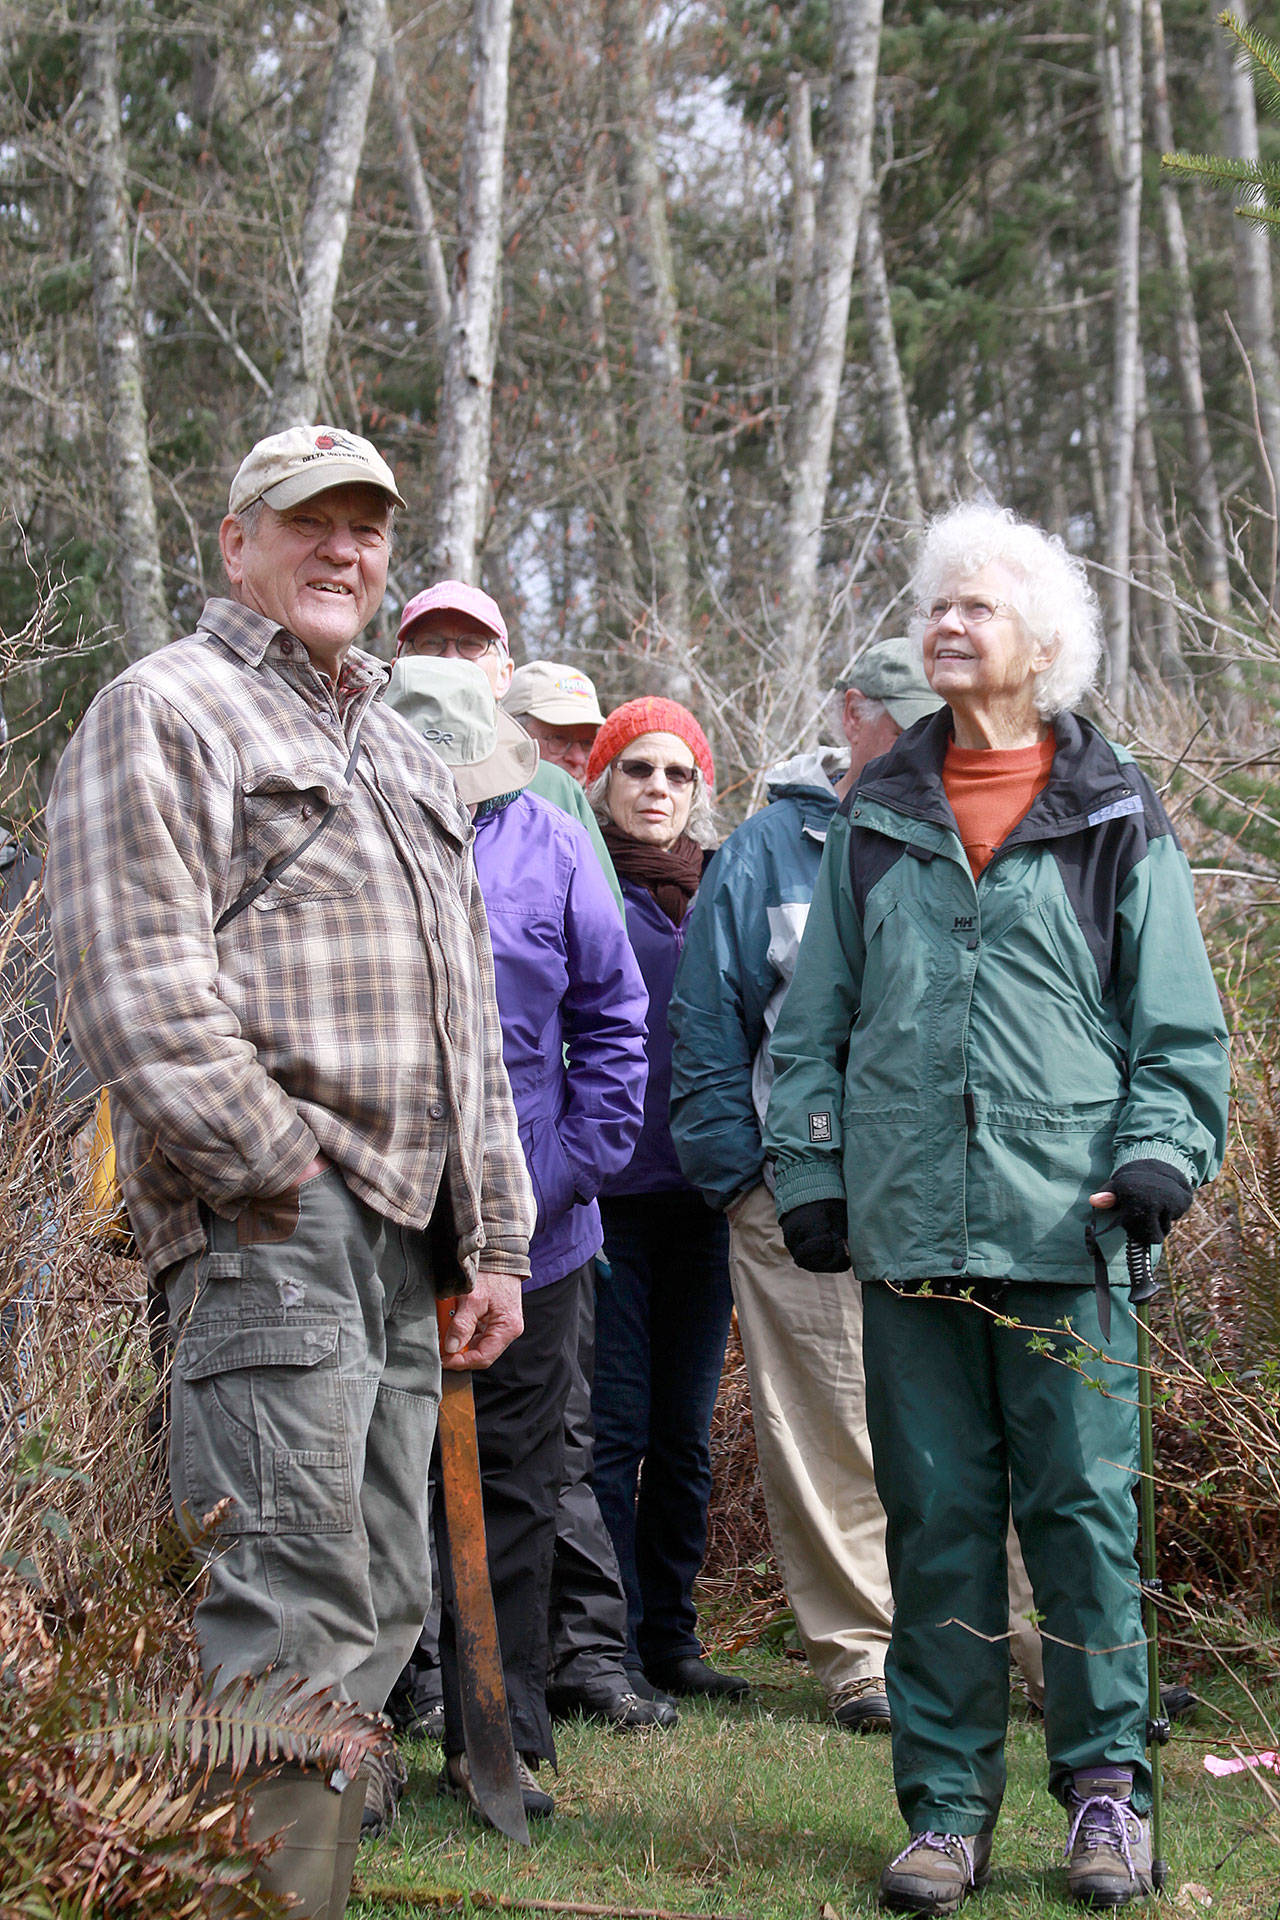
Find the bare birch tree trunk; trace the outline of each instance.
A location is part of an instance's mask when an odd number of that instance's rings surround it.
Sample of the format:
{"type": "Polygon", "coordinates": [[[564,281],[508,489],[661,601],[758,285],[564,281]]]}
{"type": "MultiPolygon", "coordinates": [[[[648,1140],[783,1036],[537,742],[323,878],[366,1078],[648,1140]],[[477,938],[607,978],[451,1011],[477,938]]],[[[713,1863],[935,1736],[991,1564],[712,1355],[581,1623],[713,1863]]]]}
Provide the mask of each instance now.
{"type": "Polygon", "coordinates": [[[458,237],[453,273],[450,324],[442,384],[432,562],[439,574],[475,583],[488,493],[493,379],[498,332],[503,190],[512,0],[473,0],[469,95],[459,188],[458,237]]]}
{"type": "Polygon", "coordinates": [[[621,209],[621,234],[630,303],[633,349],[640,408],[640,476],[636,515],[648,574],[647,595],[654,616],[655,668],[669,696],[688,700],[693,685],[689,667],[690,611],[687,518],[688,483],[683,414],[683,368],[674,270],[666,214],[665,191],[657,157],[645,40],[646,0],[604,0],[605,64],[613,130],[613,152],[621,209]]]}
{"type": "MultiPolygon", "coordinates": [[[[1275,487],[1280,490],[1280,359],[1277,355],[1269,230],[1238,218],[1232,223],[1241,338],[1250,361],[1256,385],[1264,451],[1275,487]]],[[[1217,25],[1218,6],[1212,8],[1222,102],[1224,143],[1228,156],[1257,162],[1259,149],[1256,105],[1252,73],[1237,66],[1225,36],[1217,25]]],[[[1253,9],[1239,5],[1233,9],[1237,16],[1247,18],[1253,9]]]]}
{"type": "Polygon", "coordinates": [[[788,76],[788,152],[791,192],[790,262],[792,295],[789,319],[789,355],[793,377],[802,344],[804,317],[804,292],[811,278],[816,218],[810,87],[807,78],[796,73],[788,76]]]}
{"type": "Polygon", "coordinates": [[[419,259],[441,352],[447,344],[450,310],[448,279],[433,207],[398,67],[395,45],[388,18],[386,32],[378,50],[377,63],[389,107],[396,140],[398,170],[417,241],[419,259]]]}
{"type": "Polygon", "coordinates": [[[894,501],[901,517],[912,527],[921,526],[924,517],[909,412],[896,342],[880,220],[878,188],[871,185],[863,208],[860,244],[864,303],[868,327],[870,359],[880,402],[881,428],[894,501]]]}
{"type": "Polygon", "coordinates": [[[321,401],[332,329],[335,298],[363,147],[377,52],[388,31],[385,0],[344,0],[303,223],[297,306],[274,385],[270,416],[271,432],[315,421],[321,401]]]}
{"type": "Polygon", "coordinates": [[[1106,479],[1099,424],[1100,411],[1093,382],[1083,372],[1095,365],[1089,333],[1089,322],[1083,290],[1077,286],[1073,292],[1072,319],[1074,348],[1082,373],[1082,431],[1085,450],[1091,507],[1097,532],[1101,538],[1107,524],[1106,479]]]}
{"type": "Polygon", "coordinates": [[[871,143],[883,0],[833,0],[832,17],[834,36],[832,85],[810,278],[804,293],[804,323],[789,412],[787,442],[785,549],[782,558],[784,639],[794,687],[793,713],[798,738],[813,736],[824,691],[819,685],[815,608],[832,439],[843,367],[854,255],[870,177],[871,143]]]}
{"type": "MultiPolygon", "coordinates": [[[[1199,334],[1194,305],[1187,243],[1180,198],[1172,177],[1164,175],[1160,187],[1160,210],[1174,293],[1175,347],[1183,405],[1192,494],[1199,523],[1205,593],[1210,606],[1219,613],[1226,613],[1231,598],[1221,498],[1213,458],[1205,405],[1199,334]]],[[[1168,96],[1162,0],[1145,0],[1153,122],[1157,145],[1162,153],[1173,152],[1175,143],[1168,96]]]]}
{"type": "Polygon", "coordinates": [[[105,420],[107,465],[126,650],[134,660],[162,645],[171,637],[150,472],[139,322],[130,267],[124,151],[119,100],[118,15],[114,0],[95,0],[85,8],[80,33],[81,80],[88,131],[89,158],[86,193],[92,264],[94,324],[105,420]]]}
{"type": "Polygon", "coordinates": [[[609,362],[609,341],[605,297],[607,266],[601,239],[600,184],[595,151],[587,161],[583,199],[587,208],[580,246],[590,362],[587,390],[594,397],[591,412],[595,475],[593,490],[597,499],[597,575],[603,596],[605,621],[632,618],[636,599],[635,570],[628,529],[629,505],[614,387],[609,362]]]}
{"type": "Polygon", "coordinates": [[[1145,368],[1139,355],[1135,456],[1136,486],[1134,522],[1147,543],[1146,566],[1152,590],[1146,613],[1156,635],[1153,664],[1157,677],[1167,687],[1183,691],[1189,682],[1182,651],[1177,612],[1172,601],[1176,583],[1172,551],[1162,506],[1159,467],[1151,424],[1145,368]]]}
{"type": "Polygon", "coordinates": [[[1111,671],[1109,695],[1113,708],[1122,719],[1127,708],[1130,661],[1130,569],[1139,354],[1139,257],[1142,167],[1142,0],[1117,0],[1114,10],[1114,43],[1109,32],[1103,48],[1104,78],[1111,105],[1111,143],[1117,184],[1111,444],[1108,490],[1107,563],[1111,570],[1106,605],[1106,639],[1111,671]]]}

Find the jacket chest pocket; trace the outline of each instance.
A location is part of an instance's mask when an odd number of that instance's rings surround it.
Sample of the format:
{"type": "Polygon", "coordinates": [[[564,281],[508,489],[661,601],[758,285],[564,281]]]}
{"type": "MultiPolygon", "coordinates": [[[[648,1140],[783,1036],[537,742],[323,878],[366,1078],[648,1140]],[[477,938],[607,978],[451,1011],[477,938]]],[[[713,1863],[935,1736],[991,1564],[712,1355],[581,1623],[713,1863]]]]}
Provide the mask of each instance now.
{"type": "Polygon", "coordinates": [[[282,870],[252,904],[255,911],[270,912],[286,905],[355,894],[364,885],[367,872],[360,853],[359,825],[350,791],[334,776],[308,769],[270,769],[256,775],[243,794],[246,887],[278,863],[282,870]]]}

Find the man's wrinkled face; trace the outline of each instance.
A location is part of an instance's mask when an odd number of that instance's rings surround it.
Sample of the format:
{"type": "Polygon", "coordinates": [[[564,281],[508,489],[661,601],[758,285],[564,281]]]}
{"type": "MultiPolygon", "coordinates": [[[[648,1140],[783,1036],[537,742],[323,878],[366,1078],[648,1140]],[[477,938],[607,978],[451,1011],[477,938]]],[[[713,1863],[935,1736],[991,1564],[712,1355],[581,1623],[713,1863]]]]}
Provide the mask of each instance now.
{"type": "Polygon", "coordinates": [[[220,544],[233,596],[242,604],[270,618],[301,641],[317,666],[331,675],[382,602],[389,560],[391,503],[380,489],[362,483],[334,487],[280,513],[265,504],[249,525],[229,514],[221,525],[220,544]]]}
{"type": "Polygon", "coordinates": [[[519,723],[539,745],[541,759],[561,768],[581,785],[585,785],[587,767],[592,746],[599,729],[597,724],[557,725],[541,720],[530,714],[520,714],[519,723]]]}

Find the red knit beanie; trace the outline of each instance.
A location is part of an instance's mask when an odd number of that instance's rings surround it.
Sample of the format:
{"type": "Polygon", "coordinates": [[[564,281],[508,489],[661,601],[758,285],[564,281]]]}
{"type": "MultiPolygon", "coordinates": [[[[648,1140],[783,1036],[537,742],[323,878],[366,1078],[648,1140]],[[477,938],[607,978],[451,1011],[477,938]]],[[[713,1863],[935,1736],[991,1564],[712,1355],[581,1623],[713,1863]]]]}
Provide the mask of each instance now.
{"type": "Polygon", "coordinates": [[[649,733],[668,733],[684,741],[693,753],[707,787],[714,787],[714,761],[707,738],[694,716],[681,704],[666,698],[651,696],[629,701],[613,711],[598,731],[593,744],[586,772],[587,784],[594,782],[615,758],[634,740],[649,733]]]}

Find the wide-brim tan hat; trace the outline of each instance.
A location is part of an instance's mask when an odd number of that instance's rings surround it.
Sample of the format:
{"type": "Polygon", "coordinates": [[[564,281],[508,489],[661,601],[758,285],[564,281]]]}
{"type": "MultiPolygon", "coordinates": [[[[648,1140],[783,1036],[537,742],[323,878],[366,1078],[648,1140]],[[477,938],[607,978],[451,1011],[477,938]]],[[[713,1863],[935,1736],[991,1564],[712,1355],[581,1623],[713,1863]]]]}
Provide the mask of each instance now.
{"type": "Polygon", "coordinates": [[[351,484],[370,484],[385,493],[400,508],[406,507],[389,465],[367,439],[330,425],[294,427],[259,441],[244,459],[231,484],[228,511],[235,516],[260,498],[275,511],[284,511],[330,488],[351,484]]]}
{"type": "Polygon", "coordinates": [[[538,747],[513,718],[499,709],[484,670],[468,661],[404,655],[395,662],[384,698],[449,766],[463,802],[469,806],[525,789],[538,766],[538,747]]]}
{"type": "Polygon", "coordinates": [[[570,666],[538,659],[523,665],[515,671],[502,703],[506,711],[519,717],[529,716],[553,726],[603,725],[605,717],[599,706],[595,688],[588,676],[570,666]]]}

